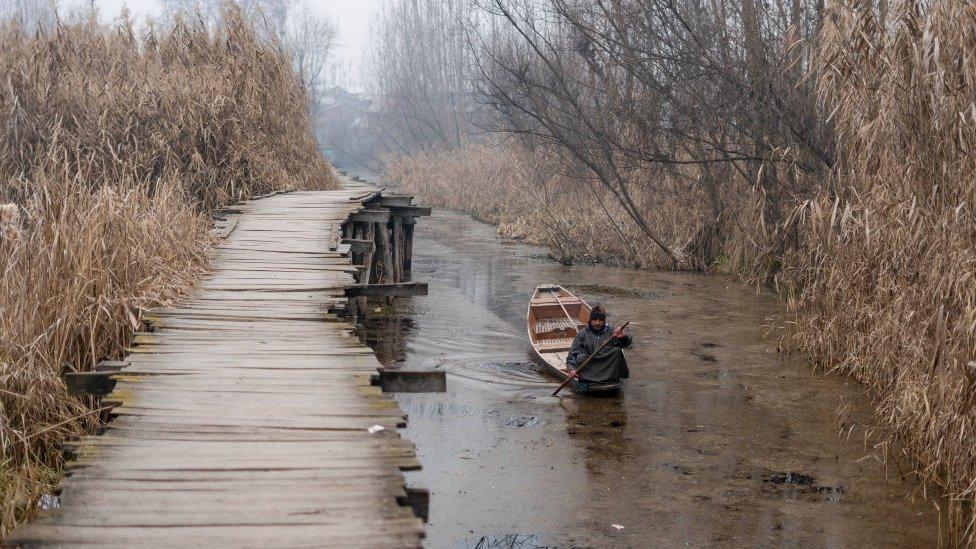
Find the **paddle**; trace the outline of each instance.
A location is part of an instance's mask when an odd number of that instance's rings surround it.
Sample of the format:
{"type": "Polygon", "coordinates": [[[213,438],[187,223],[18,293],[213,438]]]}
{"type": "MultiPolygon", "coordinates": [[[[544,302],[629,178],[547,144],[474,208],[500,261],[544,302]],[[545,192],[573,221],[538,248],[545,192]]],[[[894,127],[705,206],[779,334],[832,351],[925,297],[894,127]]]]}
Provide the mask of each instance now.
{"type": "MultiPolygon", "coordinates": [[[[612,336],[613,337],[607,339],[600,347],[589,356],[585,360],[579,367],[575,369],[574,373],[567,378],[552,394],[552,396],[557,396],[560,391],[565,387],[574,379],[578,377],[580,372],[585,368],[598,353],[612,341],[617,338],[612,336]]],[[[628,321],[621,326],[620,330],[621,332],[625,331],[630,322],[628,321]]]]}

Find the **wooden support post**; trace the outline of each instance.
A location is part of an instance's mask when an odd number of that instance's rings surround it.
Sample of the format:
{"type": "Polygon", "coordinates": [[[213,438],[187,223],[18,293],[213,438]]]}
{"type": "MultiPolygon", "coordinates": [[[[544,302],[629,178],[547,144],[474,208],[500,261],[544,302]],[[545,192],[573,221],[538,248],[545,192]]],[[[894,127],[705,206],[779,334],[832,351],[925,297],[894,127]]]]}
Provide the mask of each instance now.
{"type": "Polygon", "coordinates": [[[403,279],[403,233],[402,218],[399,216],[392,216],[392,237],[393,255],[392,259],[393,263],[394,278],[393,282],[401,282],[403,279]]]}
{"type": "Polygon", "coordinates": [[[390,211],[387,209],[364,209],[351,215],[350,217],[350,221],[363,222],[382,223],[387,224],[390,218],[390,211]]]}
{"type": "Polygon", "coordinates": [[[397,502],[401,505],[411,507],[415,516],[421,518],[426,524],[429,519],[429,508],[430,494],[429,489],[409,487],[405,487],[406,496],[397,502]]]}
{"type": "Polygon", "coordinates": [[[392,370],[379,370],[379,377],[374,377],[372,385],[381,387],[384,392],[446,392],[446,376],[444,371],[414,371],[392,370]]]}
{"type": "Polygon", "coordinates": [[[364,284],[346,287],[345,294],[348,297],[358,297],[362,296],[377,297],[399,297],[422,296],[428,295],[428,284],[419,282],[409,282],[407,283],[394,283],[386,284],[382,283],[372,284],[364,284]]]}
{"type": "Polygon", "coordinates": [[[376,228],[379,237],[378,242],[381,254],[381,259],[383,263],[383,273],[379,281],[389,283],[394,282],[393,257],[391,246],[389,230],[387,223],[377,223],[376,228]]]}
{"type": "Polygon", "coordinates": [[[366,269],[363,273],[360,283],[369,284],[371,281],[375,253],[375,231],[374,224],[370,223],[366,223],[365,232],[363,239],[371,243],[369,250],[364,255],[363,263],[366,269]]]}
{"type": "Polygon", "coordinates": [[[404,240],[403,247],[403,281],[408,281],[412,280],[412,257],[414,233],[414,229],[416,222],[416,218],[408,216],[403,218],[403,236],[404,240]]]}
{"type": "MultiPolygon", "coordinates": [[[[340,245],[348,244],[361,238],[362,228],[363,223],[351,222],[352,228],[348,238],[343,238],[340,245]]],[[[353,265],[362,265],[362,256],[361,251],[350,245],[350,250],[352,262],[353,265]]]]}

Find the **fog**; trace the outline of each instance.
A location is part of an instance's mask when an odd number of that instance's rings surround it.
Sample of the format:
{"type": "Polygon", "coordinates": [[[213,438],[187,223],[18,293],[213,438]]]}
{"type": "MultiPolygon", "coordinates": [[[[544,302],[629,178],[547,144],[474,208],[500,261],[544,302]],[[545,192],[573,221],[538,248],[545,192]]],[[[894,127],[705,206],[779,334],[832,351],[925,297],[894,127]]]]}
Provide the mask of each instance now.
{"type": "MultiPolygon", "coordinates": [[[[339,31],[339,43],[334,56],[333,82],[356,89],[363,85],[360,70],[363,54],[370,37],[370,17],[383,0],[307,0],[308,4],[334,21],[339,31]]],[[[133,19],[140,20],[146,17],[161,14],[161,3],[157,0],[95,0],[94,4],[104,19],[110,20],[119,16],[123,9],[128,9],[133,19]]],[[[65,0],[64,5],[69,9],[87,7],[91,0],[65,0]]]]}

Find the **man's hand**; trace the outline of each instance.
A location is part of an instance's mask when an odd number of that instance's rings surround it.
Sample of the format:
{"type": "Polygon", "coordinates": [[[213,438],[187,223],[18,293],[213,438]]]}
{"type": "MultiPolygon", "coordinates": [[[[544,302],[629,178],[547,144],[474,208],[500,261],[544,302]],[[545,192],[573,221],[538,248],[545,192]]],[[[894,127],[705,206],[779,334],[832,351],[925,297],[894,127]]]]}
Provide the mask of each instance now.
{"type": "Polygon", "coordinates": [[[568,368],[568,373],[570,378],[573,378],[577,376],[577,374],[576,370],[572,368],[568,368]]]}
{"type": "Polygon", "coordinates": [[[613,333],[613,337],[617,339],[624,337],[625,333],[625,331],[621,328],[617,328],[613,333]]]}

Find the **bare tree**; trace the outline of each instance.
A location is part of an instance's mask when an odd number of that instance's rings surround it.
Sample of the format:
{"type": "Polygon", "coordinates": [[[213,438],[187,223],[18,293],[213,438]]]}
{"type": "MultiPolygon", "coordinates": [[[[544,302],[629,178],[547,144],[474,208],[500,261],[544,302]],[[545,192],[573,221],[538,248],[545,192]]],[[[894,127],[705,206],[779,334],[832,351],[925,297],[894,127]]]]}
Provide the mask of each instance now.
{"type": "Polygon", "coordinates": [[[0,21],[16,19],[22,23],[25,29],[34,29],[38,27],[49,28],[57,21],[58,0],[4,0],[0,5],[0,21]]]}
{"type": "Polygon", "coordinates": [[[185,16],[199,14],[211,22],[216,21],[219,16],[219,10],[221,2],[218,0],[158,0],[163,13],[170,16],[175,15],[180,15],[185,16]]]}
{"type": "Polygon", "coordinates": [[[295,68],[309,96],[309,108],[313,115],[318,113],[327,84],[327,69],[332,61],[332,55],[337,45],[338,29],[334,22],[319,11],[312,8],[306,0],[289,5],[286,15],[283,37],[283,42],[292,59],[295,68]]]}
{"type": "Polygon", "coordinates": [[[244,16],[269,40],[273,40],[289,55],[309,97],[309,108],[314,118],[320,105],[325,88],[326,69],[337,44],[338,30],[335,24],[323,13],[312,6],[308,0],[161,0],[164,14],[203,18],[209,24],[216,24],[221,16],[221,8],[228,2],[236,3],[244,16]]]}
{"type": "Polygon", "coordinates": [[[376,99],[380,116],[374,129],[383,136],[381,148],[402,152],[414,151],[429,148],[457,148],[467,141],[474,129],[469,121],[476,104],[473,100],[472,52],[467,36],[471,4],[464,0],[394,0],[384,4],[374,24],[374,37],[368,63],[370,70],[369,88],[376,99]]]}
{"type": "Polygon", "coordinates": [[[825,115],[818,110],[812,83],[806,77],[811,43],[819,24],[819,10],[801,0],[760,5],[753,0],[719,0],[706,3],[699,0],[544,0],[482,0],[480,7],[502,24],[479,38],[482,95],[500,116],[498,130],[518,133],[568,152],[574,163],[595,178],[616,199],[639,228],[676,262],[698,267],[709,264],[721,246],[721,225],[729,215],[725,205],[736,177],[758,188],[763,196],[762,210],[767,225],[776,226],[785,200],[805,193],[804,184],[832,164],[825,115]],[[654,200],[655,183],[647,177],[682,179],[694,184],[710,206],[710,218],[703,220],[700,232],[685,242],[668,242],[655,231],[651,219],[659,209],[654,200]],[[634,198],[638,186],[652,199],[641,203],[634,198]]]}

